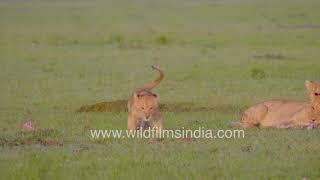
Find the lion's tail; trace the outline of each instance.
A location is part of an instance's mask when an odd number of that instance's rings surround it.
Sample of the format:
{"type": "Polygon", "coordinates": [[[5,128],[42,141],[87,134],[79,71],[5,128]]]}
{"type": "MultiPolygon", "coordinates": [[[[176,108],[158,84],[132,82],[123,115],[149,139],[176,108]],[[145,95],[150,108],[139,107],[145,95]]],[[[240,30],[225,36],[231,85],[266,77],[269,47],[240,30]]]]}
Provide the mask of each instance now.
{"type": "Polygon", "coordinates": [[[160,69],[157,67],[153,65],[152,68],[153,69],[158,71],[160,75],[159,76],[158,78],[145,85],[138,89],[146,90],[150,90],[157,86],[163,79],[164,77],[164,72],[160,69]]]}

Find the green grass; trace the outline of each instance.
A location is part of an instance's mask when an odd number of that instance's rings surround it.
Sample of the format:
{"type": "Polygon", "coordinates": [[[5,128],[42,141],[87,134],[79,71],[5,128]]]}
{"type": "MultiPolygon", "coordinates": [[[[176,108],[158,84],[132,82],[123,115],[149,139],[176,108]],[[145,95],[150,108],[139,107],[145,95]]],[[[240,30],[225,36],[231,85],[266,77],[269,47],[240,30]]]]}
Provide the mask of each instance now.
{"type": "Polygon", "coordinates": [[[164,111],[163,115],[166,129],[191,128],[228,129],[229,123],[238,119],[240,112],[250,105],[266,99],[283,98],[298,100],[306,100],[305,80],[320,80],[320,32],[320,2],[316,0],[301,1],[297,0],[269,1],[250,0],[238,1],[229,0],[213,1],[202,0],[198,1],[175,0],[153,1],[140,0],[104,1],[42,1],[34,0],[30,1],[0,1],[0,173],[2,179],[148,179],[285,179],[319,179],[320,175],[320,130],[248,129],[244,139],[200,139],[189,141],[170,139],[156,141],[148,139],[108,139],[97,141],[90,139],[89,129],[126,129],[127,112],[115,111],[100,113],[76,113],[81,106],[101,102],[128,99],[133,90],[156,76],[149,66],[157,64],[166,71],[165,80],[155,89],[164,104],[183,105],[191,111],[164,111]],[[21,122],[26,115],[26,106],[32,110],[36,126],[45,130],[35,133],[21,133],[19,129],[21,122]]]}

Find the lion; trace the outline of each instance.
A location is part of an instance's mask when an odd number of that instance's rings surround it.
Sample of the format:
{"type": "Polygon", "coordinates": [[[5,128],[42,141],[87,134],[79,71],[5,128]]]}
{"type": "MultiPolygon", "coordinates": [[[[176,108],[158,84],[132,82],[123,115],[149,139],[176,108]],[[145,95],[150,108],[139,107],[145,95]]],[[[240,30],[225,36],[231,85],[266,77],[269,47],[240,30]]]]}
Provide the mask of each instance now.
{"type": "Polygon", "coordinates": [[[309,101],[305,102],[300,101],[280,100],[273,100],[267,101],[254,105],[246,110],[242,115],[240,122],[234,123],[231,125],[233,126],[245,128],[259,127],[264,128],[306,128],[311,129],[320,127],[320,83],[316,83],[307,80],[305,83],[309,98],[309,101]]]}
{"type": "Polygon", "coordinates": [[[136,90],[128,101],[127,108],[128,106],[128,130],[134,130],[145,129],[153,127],[157,128],[160,132],[163,128],[163,120],[160,113],[160,106],[159,95],[150,91],[159,84],[164,78],[164,74],[162,70],[155,66],[152,66],[152,70],[153,69],[159,72],[159,77],[153,81],[136,90]]]}

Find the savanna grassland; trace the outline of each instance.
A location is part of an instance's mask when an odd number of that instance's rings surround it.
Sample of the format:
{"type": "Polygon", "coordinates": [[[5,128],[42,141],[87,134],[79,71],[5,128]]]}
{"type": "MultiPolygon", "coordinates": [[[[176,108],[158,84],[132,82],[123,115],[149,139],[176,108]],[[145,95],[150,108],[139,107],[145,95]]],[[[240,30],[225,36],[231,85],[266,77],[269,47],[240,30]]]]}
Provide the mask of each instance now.
{"type": "Polygon", "coordinates": [[[190,128],[227,129],[232,121],[237,121],[242,110],[254,103],[268,99],[282,98],[298,100],[307,100],[304,80],[320,80],[320,0],[271,0],[267,1],[249,0],[169,0],[149,1],[145,0],[79,1],[35,1],[1,0],[0,6],[0,179],[167,179],[291,179],[320,179],[320,130],[282,129],[247,129],[244,139],[109,139],[91,140],[89,129],[126,129],[127,112],[123,109],[117,109],[106,112],[77,112],[81,106],[103,102],[110,102],[128,99],[134,89],[156,77],[150,66],[157,63],[166,73],[165,80],[153,91],[160,94],[162,104],[171,104],[171,111],[162,111],[166,129],[190,128]],[[40,130],[34,133],[22,133],[19,128],[26,115],[26,108],[31,109],[35,126],[40,130]]]}

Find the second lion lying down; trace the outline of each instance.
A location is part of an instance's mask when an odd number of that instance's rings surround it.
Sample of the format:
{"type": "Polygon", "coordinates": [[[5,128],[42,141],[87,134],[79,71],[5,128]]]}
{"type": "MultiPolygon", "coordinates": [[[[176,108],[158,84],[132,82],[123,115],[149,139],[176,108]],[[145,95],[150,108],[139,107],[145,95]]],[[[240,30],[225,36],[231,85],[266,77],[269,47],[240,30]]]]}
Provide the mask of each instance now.
{"type": "Polygon", "coordinates": [[[320,128],[320,84],[315,83],[310,81],[306,81],[306,86],[309,98],[309,102],[304,102],[284,100],[272,100],[263,102],[255,105],[249,108],[242,114],[241,121],[238,123],[233,123],[233,126],[238,126],[245,128],[257,127],[268,128],[309,128],[307,129],[316,128],[320,128]]]}

